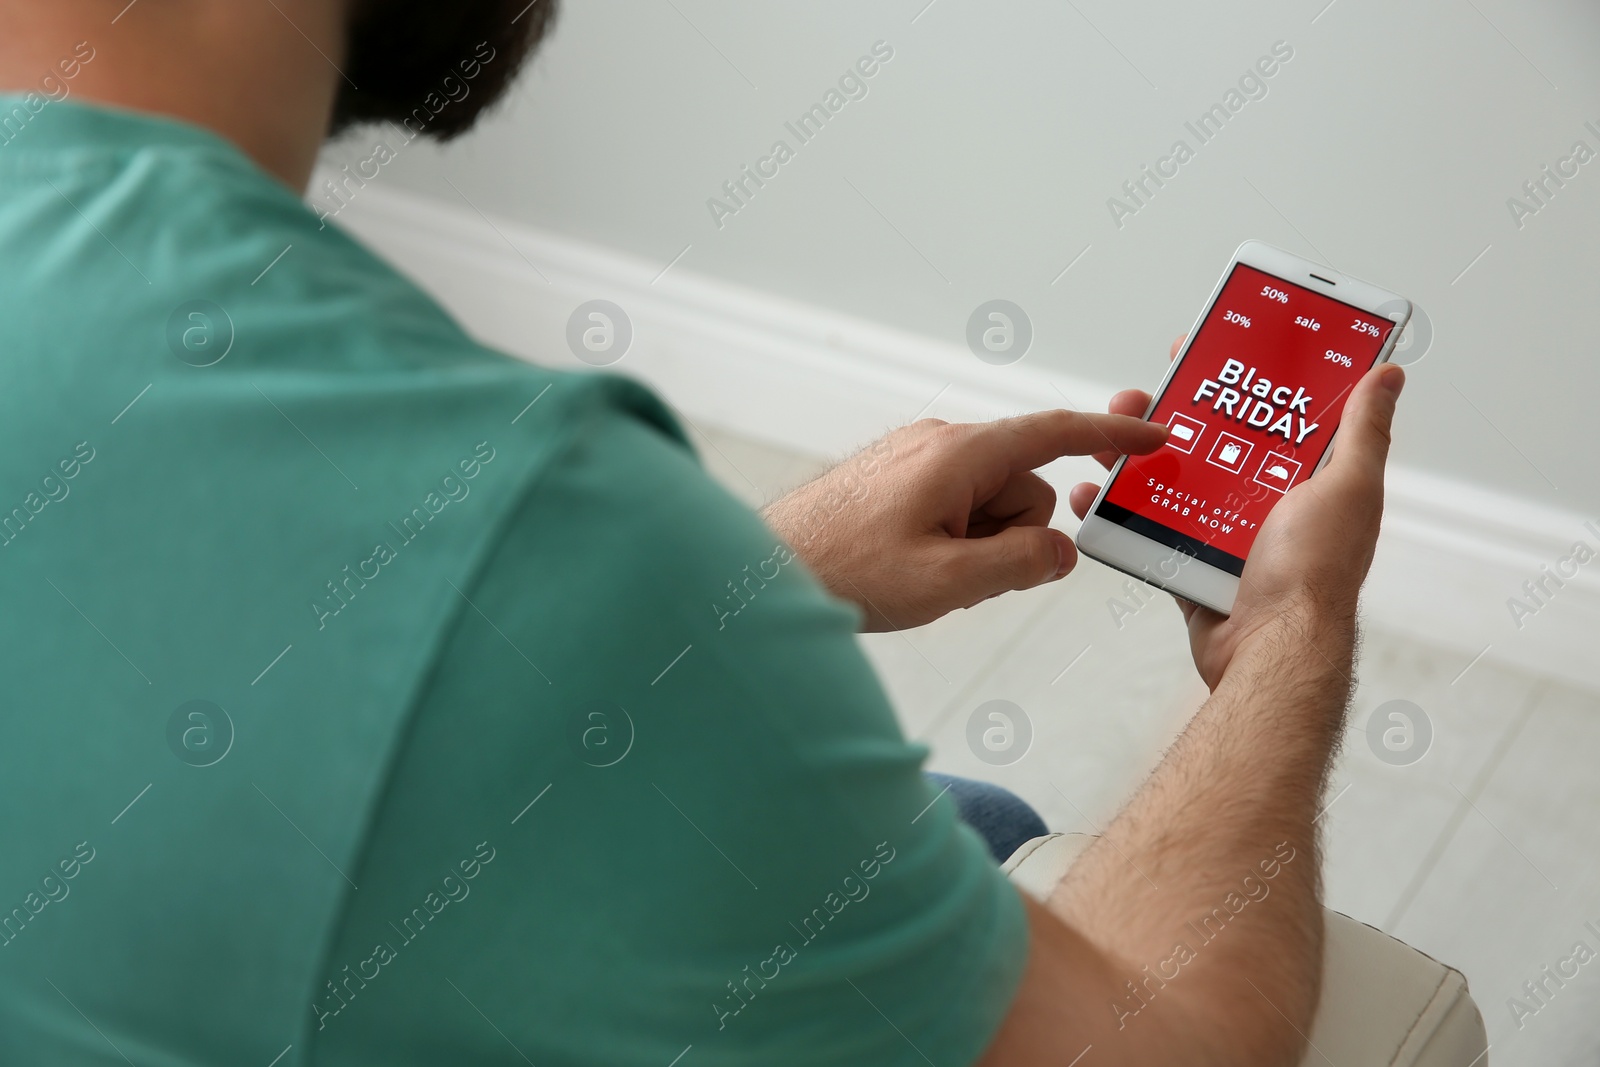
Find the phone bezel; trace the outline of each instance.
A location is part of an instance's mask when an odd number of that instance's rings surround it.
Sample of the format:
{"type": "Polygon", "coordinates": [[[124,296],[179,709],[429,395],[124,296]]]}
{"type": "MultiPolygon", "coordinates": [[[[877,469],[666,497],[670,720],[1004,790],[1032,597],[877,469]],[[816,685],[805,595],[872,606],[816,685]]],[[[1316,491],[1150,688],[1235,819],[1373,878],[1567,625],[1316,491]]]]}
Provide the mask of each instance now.
{"type": "MultiPolygon", "coordinates": [[[[1231,613],[1241,578],[1095,514],[1112,482],[1119,476],[1128,457],[1121,457],[1109,472],[1075,538],[1080,553],[1180,597],[1225,614],[1231,613]],[[1171,563],[1179,555],[1184,557],[1176,566],[1171,563]]],[[[1201,325],[1212,314],[1224,286],[1238,265],[1245,265],[1395,323],[1373,365],[1387,363],[1412,313],[1412,303],[1395,293],[1257,240],[1247,240],[1237,248],[1190,328],[1184,342],[1152,396],[1143,418],[1149,419],[1188,353],[1201,325]]],[[[1319,471],[1337,448],[1337,430],[1311,473],[1319,471]]]]}

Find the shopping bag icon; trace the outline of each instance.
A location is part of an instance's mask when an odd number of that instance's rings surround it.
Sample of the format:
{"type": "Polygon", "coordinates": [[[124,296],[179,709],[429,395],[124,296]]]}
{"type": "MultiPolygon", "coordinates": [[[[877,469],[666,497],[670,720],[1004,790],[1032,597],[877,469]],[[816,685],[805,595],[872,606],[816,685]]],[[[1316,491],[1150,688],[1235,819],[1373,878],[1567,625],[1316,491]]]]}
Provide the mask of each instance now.
{"type": "Polygon", "coordinates": [[[1222,463],[1231,465],[1237,461],[1241,450],[1240,446],[1236,443],[1232,442],[1228,442],[1222,448],[1217,459],[1222,463]]]}

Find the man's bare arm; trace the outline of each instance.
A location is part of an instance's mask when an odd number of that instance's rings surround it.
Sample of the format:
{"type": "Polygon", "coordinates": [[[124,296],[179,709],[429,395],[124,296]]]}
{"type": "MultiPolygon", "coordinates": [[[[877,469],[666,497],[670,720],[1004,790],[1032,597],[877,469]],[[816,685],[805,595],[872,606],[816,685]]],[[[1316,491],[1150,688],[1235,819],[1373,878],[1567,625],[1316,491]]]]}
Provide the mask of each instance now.
{"type": "MultiPolygon", "coordinates": [[[[1072,870],[1045,906],[1029,903],[1033,945],[1021,992],[984,1062],[992,1065],[1065,1064],[1088,1048],[1082,1064],[1294,1064],[1299,1058],[1317,1001],[1322,939],[1316,823],[1328,766],[1341,734],[1350,685],[1356,598],[1370,562],[1381,513],[1383,468],[1395,395],[1404,376],[1396,367],[1373,371],[1351,394],[1332,462],[1278,505],[1262,528],[1231,617],[1186,607],[1197,664],[1214,692],[1146,784],[1072,870]]],[[[1074,491],[1072,504],[1081,512],[1093,493],[1074,491]]]]}
{"type": "Polygon", "coordinates": [[[1303,637],[1288,622],[1259,634],[1237,654],[1221,684],[1138,795],[1069,873],[1045,908],[1033,907],[1034,948],[1024,988],[1039,982],[1052,993],[1031,992],[1047,1025],[1059,1028],[1047,1047],[1007,1045],[1005,1030],[990,1053],[995,1064],[1034,1063],[1028,1047],[1055,1063],[1093,1043],[1096,1063],[1293,1064],[1316,1002],[1322,931],[1314,823],[1329,755],[1336,746],[1348,687],[1348,639],[1330,634],[1323,650],[1332,662],[1304,654],[1303,637]],[[1075,998],[1071,1013],[1084,1022],[1075,1051],[1059,1047],[1069,1032],[1058,995],[1075,998]],[[1085,967],[1096,981],[1062,986],[1051,974],[1085,967]],[[1064,925],[1073,936],[1064,943],[1056,927],[1064,925]]]}

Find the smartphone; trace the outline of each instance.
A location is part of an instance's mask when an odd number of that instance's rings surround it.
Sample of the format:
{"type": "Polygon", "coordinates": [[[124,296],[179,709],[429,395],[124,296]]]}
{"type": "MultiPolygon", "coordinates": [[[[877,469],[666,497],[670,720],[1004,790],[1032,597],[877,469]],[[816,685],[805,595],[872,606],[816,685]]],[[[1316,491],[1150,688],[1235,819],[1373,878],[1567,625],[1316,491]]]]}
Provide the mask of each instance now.
{"type": "Polygon", "coordinates": [[[1255,240],[1239,246],[1144,415],[1169,427],[1169,441],[1153,455],[1123,457],[1112,470],[1077,534],[1078,549],[1085,555],[1188,600],[1226,614],[1231,611],[1249,550],[1268,512],[1289,490],[1312,475],[1328,458],[1346,398],[1357,381],[1375,365],[1388,359],[1413,309],[1410,302],[1393,293],[1255,240]]]}

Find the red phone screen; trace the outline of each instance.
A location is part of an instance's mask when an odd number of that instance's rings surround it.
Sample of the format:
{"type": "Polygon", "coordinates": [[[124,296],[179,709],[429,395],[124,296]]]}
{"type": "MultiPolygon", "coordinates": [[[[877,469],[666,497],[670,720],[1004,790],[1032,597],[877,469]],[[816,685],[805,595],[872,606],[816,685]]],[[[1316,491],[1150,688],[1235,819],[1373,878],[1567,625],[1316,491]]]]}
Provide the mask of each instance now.
{"type": "Polygon", "coordinates": [[[1375,363],[1395,323],[1243,264],[1236,264],[1149,418],[1172,429],[1168,443],[1153,455],[1128,458],[1095,513],[1237,576],[1267,511],[1294,485],[1310,476],[1328,447],[1352,386],[1375,363]]]}

